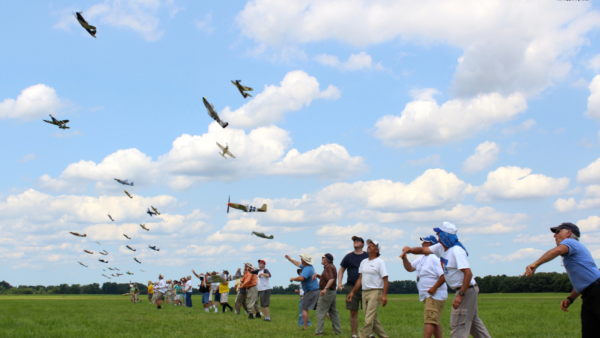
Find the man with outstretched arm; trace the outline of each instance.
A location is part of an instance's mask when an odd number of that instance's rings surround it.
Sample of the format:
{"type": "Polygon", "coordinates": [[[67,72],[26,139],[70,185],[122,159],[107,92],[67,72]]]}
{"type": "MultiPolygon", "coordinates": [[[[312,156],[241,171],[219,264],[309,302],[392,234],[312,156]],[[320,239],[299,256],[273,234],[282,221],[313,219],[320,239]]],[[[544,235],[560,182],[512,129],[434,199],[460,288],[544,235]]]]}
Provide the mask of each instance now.
{"type": "MultiPolygon", "coordinates": [[[[368,253],[363,251],[364,241],[361,237],[353,236],[352,238],[354,251],[349,253],[342,259],[338,275],[338,291],[342,292],[343,282],[343,276],[345,271],[347,271],[348,275],[345,288],[348,295],[353,289],[359,276],[359,272],[358,272],[361,262],[369,257],[368,253]]],[[[362,289],[360,288],[355,292],[351,301],[346,301],[346,309],[350,311],[350,322],[352,338],[357,338],[358,320],[358,314],[359,310],[362,306],[362,289]]]]}
{"type": "MultiPolygon", "coordinates": [[[[246,265],[251,263],[247,263],[244,267],[244,273],[241,279],[236,280],[235,286],[235,290],[237,293],[235,303],[235,314],[240,315],[242,306],[247,314],[248,312],[247,303],[246,299],[247,295],[246,289],[241,287],[242,284],[245,279],[249,278],[249,271],[248,273],[246,265]]],[[[238,269],[236,275],[241,274],[241,269],[238,269]]]]}
{"type": "Polygon", "coordinates": [[[257,274],[258,279],[257,286],[260,303],[261,310],[265,317],[264,321],[271,321],[269,307],[270,303],[271,289],[269,281],[271,277],[271,274],[269,270],[265,268],[267,263],[263,260],[258,260],[259,265],[259,269],[251,272],[254,274],[257,274]]]}
{"type": "Polygon", "coordinates": [[[526,267],[526,271],[524,275],[531,276],[535,273],[537,268],[541,265],[554,259],[560,255],[562,259],[571,283],[575,288],[568,297],[561,302],[561,309],[567,313],[569,307],[581,293],[582,297],[581,316],[582,338],[598,337],[598,323],[600,323],[600,272],[597,267],[592,256],[587,248],[579,242],[580,231],[577,225],[570,223],[563,223],[558,226],[550,229],[554,234],[556,247],[547,252],[535,262],[526,267]]]}
{"type": "Polygon", "coordinates": [[[443,222],[441,226],[433,229],[437,234],[440,243],[434,245],[429,247],[404,247],[402,257],[409,253],[414,254],[433,254],[440,258],[444,273],[430,290],[430,293],[434,293],[446,282],[450,288],[455,291],[455,296],[453,302],[453,309],[451,313],[451,338],[468,338],[470,333],[475,338],[491,338],[483,322],[478,316],[478,312],[477,301],[479,292],[479,288],[475,281],[467,259],[468,253],[456,235],[457,229],[454,224],[447,222],[443,222]]]}
{"type": "Polygon", "coordinates": [[[299,267],[302,271],[300,276],[294,278],[290,278],[290,282],[298,281],[301,282],[304,293],[302,304],[303,330],[308,330],[308,325],[309,315],[308,310],[316,310],[317,303],[319,296],[319,283],[312,278],[315,273],[313,268],[314,262],[312,256],[307,253],[302,253],[300,256],[300,261],[293,260],[289,255],[285,256],[291,263],[299,267]]]}

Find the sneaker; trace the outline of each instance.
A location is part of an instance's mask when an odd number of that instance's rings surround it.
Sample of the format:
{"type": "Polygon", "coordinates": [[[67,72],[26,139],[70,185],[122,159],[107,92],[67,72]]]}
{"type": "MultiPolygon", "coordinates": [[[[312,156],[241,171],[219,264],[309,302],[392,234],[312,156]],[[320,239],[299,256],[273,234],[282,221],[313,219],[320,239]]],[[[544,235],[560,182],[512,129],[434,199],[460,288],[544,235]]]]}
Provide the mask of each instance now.
{"type": "Polygon", "coordinates": [[[270,322],[272,320],[270,319],[265,318],[264,321],[266,321],[270,322]]]}
{"type": "Polygon", "coordinates": [[[218,313],[218,309],[215,308],[215,311],[213,312],[218,313]]]}
{"type": "Polygon", "coordinates": [[[254,319],[254,318],[253,314],[249,314],[248,319],[254,319]]]}

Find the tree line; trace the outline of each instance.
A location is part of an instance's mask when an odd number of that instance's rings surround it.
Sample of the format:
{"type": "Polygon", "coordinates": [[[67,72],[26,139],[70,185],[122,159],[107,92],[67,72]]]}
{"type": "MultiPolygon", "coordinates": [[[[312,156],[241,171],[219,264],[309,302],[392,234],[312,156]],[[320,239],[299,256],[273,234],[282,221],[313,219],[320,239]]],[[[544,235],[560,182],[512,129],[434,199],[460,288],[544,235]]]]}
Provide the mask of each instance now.
{"type": "MultiPolygon", "coordinates": [[[[570,293],[573,288],[566,273],[549,272],[551,273],[537,273],[531,277],[511,276],[501,275],[495,276],[475,277],[481,293],[530,293],[551,292],[570,293]]],[[[61,284],[57,286],[45,286],[41,285],[31,286],[21,285],[14,287],[4,280],[0,284],[0,294],[124,294],[130,293],[129,283],[122,283],[106,282],[101,285],[97,283],[83,285],[77,284],[61,284]]],[[[388,294],[418,294],[416,282],[411,280],[393,281],[389,283],[388,294]]],[[[286,286],[273,286],[271,293],[275,295],[293,295],[300,285],[296,283],[286,286]]],[[[138,283],[140,294],[147,294],[147,285],[138,283]]],[[[199,294],[199,289],[193,288],[193,294],[199,294]]],[[[341,294],[347,293],[343,288],[341,294]]]]}

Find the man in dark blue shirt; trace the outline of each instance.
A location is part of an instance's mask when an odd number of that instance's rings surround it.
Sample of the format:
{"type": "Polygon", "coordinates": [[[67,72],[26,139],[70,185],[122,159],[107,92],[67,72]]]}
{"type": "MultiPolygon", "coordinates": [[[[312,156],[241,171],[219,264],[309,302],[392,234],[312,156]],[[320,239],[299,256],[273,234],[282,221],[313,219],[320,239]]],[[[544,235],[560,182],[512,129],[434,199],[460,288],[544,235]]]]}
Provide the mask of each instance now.
{"type": "Polygon", "coordinates": [[[567,312],[569,307],[581,293],[582,297],[581,320],[583,338],[594,337],[598,337],[598,324],[600,321],[600,273],[589,250],[579,242],[580,233],[579,229],[575,224],[569,223],[562,223],[561,225],[551,228],[557,246],[547,252],[535,262],[526,267],[526,271],[524,275],[530,276],[534,274],[536,269],[541,265],[552,260],[560,255],[562,259],[571,283],[574,287],[573,291],[566,299],[561,302],[561,307],[563,311],[567,312]]]}
{"type": "MultiPolygon", "coordinates": [[[[369,257],[367,253],[363,251],[364,241],[361,237],[353,236],[352,238],[354,249],[354,251],[347,254],[341,262],[338,274],[338,290],[341,292],[343,284],[343,276],[346,269],[348,272],[347,282],[345,287],[348,295],[352,291],[359,277],[359,269],[361,262],[369,257]]],[[[359,289],[354,295],[351,302],[346,301],[346,309],[350,311],[351,317],[350,321],[352,334],[353,338],[357,336],[358,316],[359,306],[362,306],[362,289],[359,289]]]]}

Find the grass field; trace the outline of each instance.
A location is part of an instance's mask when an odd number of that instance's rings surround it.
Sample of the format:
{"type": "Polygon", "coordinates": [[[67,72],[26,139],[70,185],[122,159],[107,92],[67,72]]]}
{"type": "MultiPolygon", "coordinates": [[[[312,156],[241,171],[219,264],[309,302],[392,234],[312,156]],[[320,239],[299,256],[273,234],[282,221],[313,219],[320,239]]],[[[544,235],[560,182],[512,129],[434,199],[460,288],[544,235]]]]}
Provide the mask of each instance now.
{"type": "MultiPolygon", "coordinates": [[[[0,295],[0,337],[171,337],[175,336],[198,337],[307,337],[314,336],[316,321],[315,312],[311,311],[310,316],[313,326],[307,331],[301,331],[297,325],[298,305],[298,296],[279,295],[271,297],[271,323],[260,320],[248,320],[246,316],[237,316],[231,312],[221,313],[205,313],[200,302],[201,296],[193,296],[194,308],[164,306],[162,311],[144,301],[140,304],[131,304],[128,297],[100,295],[24,295],[18,296],[0,295]]],[[[573,305],[568,313],[560,311],[559,302],[567,296],[560,294],[484,294],[479,297],[479,313],[492,337],[580,337],[580,299],[573,305]]],[[[387,307],[379,309],[379,318],[390,337],[422,337],[423,306],[415,295],[390,295],[387,307]]],[[[342,322],[343,337],[350,337],[349,313],[345,308],[342,296],[338,296],[338,307],[342,322]]],[[[445,336],[450,337],[449,323],[451,304],[450,299],[446,304],[442,320],[445,336]]],[[[324,335],[334,336],[330,322],[326,320],[324,335]]],[[[364,313],[359,313],[359,328],[363,325],[364,313]]]]}

